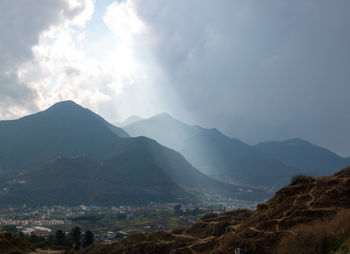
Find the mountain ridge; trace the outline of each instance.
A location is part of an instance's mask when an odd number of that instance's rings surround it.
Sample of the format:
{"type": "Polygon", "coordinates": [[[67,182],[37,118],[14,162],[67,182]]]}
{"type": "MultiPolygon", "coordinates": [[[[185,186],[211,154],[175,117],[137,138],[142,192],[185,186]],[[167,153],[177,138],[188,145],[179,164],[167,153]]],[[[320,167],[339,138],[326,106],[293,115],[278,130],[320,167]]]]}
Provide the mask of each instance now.
{"type": "Polygon", "coordinates": [[[162,113],[153,117],[135,122],[124,127],[131,136],[145,136],[156,139],[160,143],[178,151],[192,164],[206,174],[218,179],[235,183],[241,183],[256,186],[277,188],[282,186],[287,183],[290,177],[297,174],[324,175],[332,173],[337,169],[350,165],[350,159],[341,157],[326,149],[314,145],[307,141],[300,139],[292,139],[281,142],[292,144],[296,144],[295,148],[302,150],[295,152],[290,152],[284,147],[280,147],[276,148],[276,153],[285,150],[284,157],[269,151],[269,146],[280,143],[277,141],[266,142],[253,145],[249,145],[236,138],[228,137],[215,128],[209,129],[198,126],[185,124],[166,113],[162,113]],[[304,161],[309,162],[309,165],[305,166],[297,161],[304,161]],[[305,145],[312,147],[303,154],[305,145]],[[327,157],[328,159],[322,161],[322,157],[327,157]],[[322,154],[315,150],[323,150],[322,154]],[[261,175],[266,170],[266,176],[261,175]],[[317,154],[312,157],[313,152],[317,154]]]}
{"type": "Polygon", "coordinates": [[[347,167],[346,166],[350,165],[350,158],[342,157],[333,152],[328,149],[318,146],[306,140],[298,138],[294,138],[281,141],[274,141],[259,143],[253,146],[263,153],[272,158],[279,160],[288,165],[302,169],[306,170],[310,174],[317,176],[326,175],[332,172],[332,169],[347,167]]]}
{"type": "Polygon", "coordinates": [[[282,163],[279,163],[278,167],[274,167],[278,162],[265,156],[249,145],[235,138],[228,137],[215,128],[209,129],[194,125],[193,126],[187,125],[167,114],[161,114],[132,124],[124,127],[131,136],[137,136],[141,135],[156,139],[160,143],[178,151],[193,165],[204,173],[217,179],[235,183],[259,186],[265,188],[266,185],[272,186],[275,182],[281,186],[293,175],[298,172],[293,168],[288,167],[282,163]],[[268,169],[269,176],[264,178],[269,181],[261,181],[257,183],[256,179],[264,179],[259,176],[258,178],[253,175],[250,177],[246,172],[262,171],[268,169]],[[282,171],[280,176],[273,171],[282,171]],[[264,161],[263,165],[268,164],[272,167],[266,166],[261,166],[264,161]],[[253,160],[257,163],[252,165],[253,160]]]}
{"type": "Polygon", "coordinates": [[[0,148],[0,165],[4,170],[6,168],[19,170],[28,169],[58,156],[72,156],[86,154],[94,158],[99,158],[110,151],[116,148],[123,143],[123,139],[115,134],[117,132],[126,133],[117,127],[113,128],[102,118],[88,109],[86,109],[71,101],[65,101],[54,105],[43,111],[15,120],[0,121],[0,140],[2,145],[0,148]],[[97,130],[98,132],[98,141],[97,138],[97,130]]]}
{"type": "Polygon", "coordinates": [[[94,193],[89,192],[84,183],[94,187],[107,202],[113,202],[113,194],[115,200],[122,202],[126,200],[147,201],[153,200],[150,196],[145,195],[147,189],[152,190],[157,185],[165,187],[161,193],[168,193],[169,199],[164,198],[155,194],[155,201],[175,201],[170,189],[177,189],[171,186],[179,185],[178,193],[182,192],[194,197],[190,192],[196,196],[209,194],[222,195],[227,197],[253,200],[266,198],[266,193],[258,190],[222,183],[203,174],[186,161],[184,157],[177,152],[159,144],[154,140],[144,137],[132,138],[117,136],[106,121],[91,111],[69,101],[56,104],[44,111],[20,119],[7,122],[0,122],[0,164],[5,173],[0,175],[0,186],[10,191],[3,192],[1,200],[10,204],[16,200],[27,201],[20,196],[29,198],[26,194],[31,193],[39,197],[33,203],[39,203],[43,200],[59,202],[61,198],[68,197],[65,203],[70,204],[72,200],[66,191],[71,187],[65,185],[64,177],[73,185],[72,179],[77,181],[76,190],[71,192],[77,193],[81,192],[83,199],[75,198],[81,201],[90,202],[89,196],[95,197],[94,193]],[[38,175],[38,167],[57,157],[74,158],[84,155],[97,163],[91,162],[70,169],[78,171],[71,176],[63,174],[65,169],[57,173],[51,170],[41,172],[42,176],[51,179],[41,184],[43,189],[37,189],[35,184],[29,185],[36,179],[41,179],[38,175]],[[66,187],[56,191],[50,186],[54,174],[61,180],[61,184],[66,187]],[[109,168],[102,167],[103,172],[111,177],[101,178],[98,174],[99,167],[94,164],[99,163],[106,164],[114,160],[114,166],[109,163],[109,168]],[[105,191],[103,182],[112,181],[120,187],[124,186],[120,194],[116,192],[113,186],[109,186],[109,191],[105,191]],[[151,172],[158,172],[159,177],[148,178],[147,169],[151,172]],[[116,180],[124,176],[129,185],[125,185],[116,180]],[[89,173],[87,177],[83,174],[84,170],[84,165],[89,173]],[[163,181],[168,183],[168,189],[160,183],[163,181]],[[97,185],[93,182],[94,177],[100,180],[97,185]],[[143,199],[138,198],[133,193],[138,192],[143,199]],[[139,178],[144,176],[146,185],[139,178]],[[144,195],[139,187],[144,186],[144,195]],[[21,179],[23,173],[28,179],[21,179]],[[122,194],[125,198],[117,198],[122,194]],[[17,185],[8,184],[12,182],[17,185]],[[10,128],[5,124],[10,124],[10,128]]]}

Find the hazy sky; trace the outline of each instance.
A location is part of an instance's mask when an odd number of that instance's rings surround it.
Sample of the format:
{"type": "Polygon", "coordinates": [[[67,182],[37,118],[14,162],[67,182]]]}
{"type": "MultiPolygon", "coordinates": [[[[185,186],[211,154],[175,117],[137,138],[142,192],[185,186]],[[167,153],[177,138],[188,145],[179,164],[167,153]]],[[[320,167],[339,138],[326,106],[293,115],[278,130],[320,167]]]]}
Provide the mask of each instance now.
{"type": "Polygon", "coordinates": [[[180,119],[208,127],[216,127],[229,135],[250,143],[274,139],[304,138],[344,155],[350,156],[350,0],[267,0],[222,0],[218,1],[196,0],[128,0],[122,1],[100,0],[0,0],[0,119],[10,119],[41,110],[58,101],[71,99],[95,111],[111,121],[120,121],[133,114],[147,117],[165,110],[180,119]]]}

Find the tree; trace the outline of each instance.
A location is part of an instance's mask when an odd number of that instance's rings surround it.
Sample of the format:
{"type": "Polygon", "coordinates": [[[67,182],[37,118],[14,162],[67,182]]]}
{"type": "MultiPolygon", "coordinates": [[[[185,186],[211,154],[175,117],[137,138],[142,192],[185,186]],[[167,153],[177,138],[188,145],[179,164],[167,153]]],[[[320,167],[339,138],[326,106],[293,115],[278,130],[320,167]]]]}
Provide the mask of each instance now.
{"type": "Polygon", "coordinates": [[[196,216],[197,215],[201,212],[200,211],[198,207],[197,207],[192,211],[192,215],[196,216]]]}
{"type": "Polygon", "coordinates": [[[176,214],[178,214],[178,216],[181,212],[181,206],[182,205],[178,204],[176,205],[175,205],[174,209],[176,214]]]}
{"type": "Polygon", "coordinates": [[[117,214],[117,219],[120,220],[125,220],[127,217],[128,216],[124,213],[121,213],[117,214]]]}
{"type": "Polygon", "coordinates": [[[72,229],[70,233],[70,237],[72,241],[73,246],[75,250],[79,250],[81,246],[81,231],[80,227],[77,226],[73,228],[72,229]]]}
{"type": "Polygon", "coordinates": [[[94,241],[94,237],[93,233],[89,230],[85,231],[83,239],[83,248],[85,248],[91,245],[94,241]]]}
{"type": "Polygon", "coordinates": [[[61,245],[61,246],[65,245],[65,242],[66,238],[65,233],[61,230],[57,230],[55,236],[55,244],[57,245],[61,245]]]}
{"type": "Polygon", "coordinates": [[[2,227],[2,231],[6,231],[16,233],[17,231],[17,229],[15,225],[5,225],[2,227]]]}

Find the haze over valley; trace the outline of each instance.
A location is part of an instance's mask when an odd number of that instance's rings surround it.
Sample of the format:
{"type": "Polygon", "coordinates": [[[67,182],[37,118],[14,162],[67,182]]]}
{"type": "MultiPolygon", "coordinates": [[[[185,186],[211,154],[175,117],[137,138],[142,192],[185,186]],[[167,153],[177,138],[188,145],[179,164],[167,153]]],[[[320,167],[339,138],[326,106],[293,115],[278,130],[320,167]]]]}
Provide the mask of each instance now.
{"type": "Polygon", "coordinates": [[[259,254],[349,254],[350,250],[350,95],[350,2],[345,0],[248,1],[148,0],[0,0],[0,254],[61,254],[65,253],[96,254],[183,254],[187,253],[204,254],[250,253],[259,254]]]}

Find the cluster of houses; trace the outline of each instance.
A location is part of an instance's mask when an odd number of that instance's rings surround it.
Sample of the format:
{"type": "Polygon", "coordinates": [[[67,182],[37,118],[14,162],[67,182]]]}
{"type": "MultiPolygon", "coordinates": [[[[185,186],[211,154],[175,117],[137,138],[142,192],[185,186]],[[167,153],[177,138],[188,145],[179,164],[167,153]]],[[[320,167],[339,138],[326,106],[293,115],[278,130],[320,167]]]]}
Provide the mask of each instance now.
{"type": "Polygon", "coordinates": [[[41,226],[48,225],[46,226],[55,225],[62,225],[67,223],[67,221],[57,219],[39,220],[26,219],[22,220],[16,219],[0,219],[0,226],[3,225],[20,225],[25,226],[30,225],[41,226]]]}
{"type": "Polygon", "coordinates": [[[36,227],[29,227],[22,230],[21,232],[27,235],[33,235],[44,238],[48,238],[51,233],[52,230],[48,228],[39,226],[34,226],[36,227]]]}
{"type": "Polygon", "coordinates": [[[110,241],[116,239],[120,239],[125,237],[129,234],[123,231],[119,231],[115,232],[109,231],[109,232],[101,234],[95,234],[95,241],[110,241]]]}
{"type": "MultiPolygon", "coordinates": [[[[43,238],[48,239],[50,235],[54,234],[50,228],[40,226],[24,227],[20,226],[16,226],[17,231],[21,232],[26,235],[34,235],[43,238]]],[[[95,241],[110,241],[116,239],[120,239],[125,237],[129,234],[123,231],[119,231],[115,232],[109,231],[109,232],[97,234],[94,234],[95,237],[95,241]]]]}

